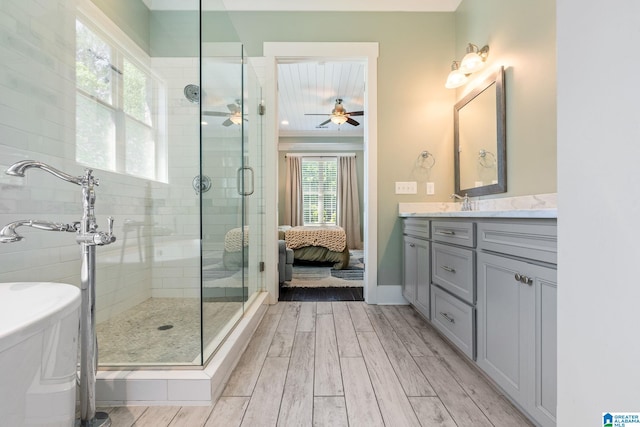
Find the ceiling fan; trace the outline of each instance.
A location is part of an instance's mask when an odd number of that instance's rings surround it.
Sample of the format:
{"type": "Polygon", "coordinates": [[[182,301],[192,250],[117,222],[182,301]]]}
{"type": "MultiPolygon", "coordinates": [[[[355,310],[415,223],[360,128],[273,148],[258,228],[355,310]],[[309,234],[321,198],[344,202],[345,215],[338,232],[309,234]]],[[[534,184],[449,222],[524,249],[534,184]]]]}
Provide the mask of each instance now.
{"type": "Polygon", "coordinates": [[[340,125],[346,123],[357,127],[360,123],[350,117],[353,116],[364,116],[364,111],[347,112],[343,104],[343,99],[338,98],[333,109],[330,114],[324,114],[320,113],[314,114],[312,113],[304,115],[328,115],[331,117],[317,126],[315,127],[322,127],[330,122],[340,125]]]}
{"type": "Polygon", "coordinates": [[[234,124],[238,125],[242,123],[242,110],[239,99],[233,104],[228,104],[227,107],[230,112],[206,111],[202,112],[203,116],[227,117],[227,119],[221,124],[226,127],[233,125],[234,124]]]}

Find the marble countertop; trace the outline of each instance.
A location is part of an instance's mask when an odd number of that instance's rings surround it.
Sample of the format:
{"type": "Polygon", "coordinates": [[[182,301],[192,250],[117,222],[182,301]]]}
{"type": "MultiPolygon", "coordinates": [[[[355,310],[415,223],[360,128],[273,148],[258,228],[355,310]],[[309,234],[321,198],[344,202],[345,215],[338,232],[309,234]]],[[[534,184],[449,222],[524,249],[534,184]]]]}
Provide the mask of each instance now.
{"type": "Polygon", "coordinates": [[[466,211],[414,212],[400,212],[399,217],[479,217],[502,218],[557,218],[557,209],[553,208],[547,209],[526,209],[504,210],[486,210],[466,211]]]}
{"type": "Polygon", "coordinates": [[[398,208],[399,217],[463,217],[506,218],[557,218],[557,193],[544,194],[477,200],[471,199],[472,211],[460,211],[461,203],[444,202],[406,203],[399,203],[398,208]]]}

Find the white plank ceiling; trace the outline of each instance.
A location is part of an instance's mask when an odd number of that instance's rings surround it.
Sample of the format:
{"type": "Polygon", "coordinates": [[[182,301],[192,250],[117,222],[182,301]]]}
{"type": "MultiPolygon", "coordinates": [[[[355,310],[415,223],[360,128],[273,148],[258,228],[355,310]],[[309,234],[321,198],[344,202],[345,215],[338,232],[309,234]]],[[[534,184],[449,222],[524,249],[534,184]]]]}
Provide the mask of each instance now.
{"type": "Polygon", "coordinates": [[[278,111],[280,136],[363,136],[365,116],[356,116],[350,117],[361,125],[356,126],[346,123],[339,125],[330,122],[322,126],[318,126],[329,119],[337,99],[342,99],[342,103],[347,112],[364,111],[365,75],[365,64],[361,62],[311,61],[278,64],[278,111]]]}

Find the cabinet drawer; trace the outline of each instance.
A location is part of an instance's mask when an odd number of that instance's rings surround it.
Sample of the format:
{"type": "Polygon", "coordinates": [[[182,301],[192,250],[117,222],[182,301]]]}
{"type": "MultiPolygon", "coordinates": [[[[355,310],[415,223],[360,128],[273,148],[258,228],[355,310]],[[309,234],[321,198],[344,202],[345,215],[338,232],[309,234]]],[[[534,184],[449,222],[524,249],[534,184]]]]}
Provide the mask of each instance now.
{"type": "Polygon", "coordinates": [[[431,285],[431,306],[432,324],[439,330],[454,344],[470,358],[475,360],[475,313],[473,307],[463,302],[434,285],[431,285]]]}
{"type": "Polygon", "coordinates": [[[432,282],[438,284],[444,289],[473,305],[475,302],[475,252],[469,249],[434,243],[432,247],[432,282]]]}
{"type": "Polygon", "coordinates": [[[403,234],[427,239],[430,238],[430,220],[423,218],[405,218],[403,221],[403,234]]]}
{"type": "Polygon", "coordinates": [[[475,223],[469,222],[439,221],[432,221],[431,226],[431,232],[434,241],[449,243],[474,248],[476,243],[475,238],[475,223]]]}
{"type": "Polygon", "coordinates": [[[557,264],[557,226],[555,221],[547,223],[528,224],[502,223],[478,223],[478,248],[494,252],[557,264]]]}

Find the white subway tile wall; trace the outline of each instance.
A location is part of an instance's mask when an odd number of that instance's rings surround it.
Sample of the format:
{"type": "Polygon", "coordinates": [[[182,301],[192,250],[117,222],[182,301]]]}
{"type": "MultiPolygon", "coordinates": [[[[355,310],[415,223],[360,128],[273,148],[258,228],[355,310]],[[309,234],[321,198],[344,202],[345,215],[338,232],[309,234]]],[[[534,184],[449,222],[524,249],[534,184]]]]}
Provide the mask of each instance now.
{"type": "MultiPolygon", "coordinates": [[[[200,297],[199,199],[191,187],[191,181],[199,172],[199,129],[198,106],[185,100],[182,91],[186,84],[198,83],[198,58],[142,59],[166,84],[168,183],[150,181],[100,170],[93,171],[101,184],[96,190],[96,214],[99,225],[105,229],[108,215],[115,218],[114,232],[118,239],[113,245],[97,248],[97,321],[102,321],[153,296],[174,297],[200,297]]],[[[8,1],[0,2],[0,54],[4,58],[0,74],[0,170],[19,160],[32,159],[44,162],[73,175],[82,175],[84,167],[75,162],[75,0],[34,1],[8,1]]],[[[79,285],[80,253],[73,234],[48,232],[21,227],[18,231],[26,237],[22,242],[0,245],[0,281],[55,281],[79,285]]],[[[0,174],[0,226],[19,219],[37,219],[68,223],[79,220],[81,215],[81,188],[54,178],[44,171],[30,170],[24,179],[0,174]]]]}

